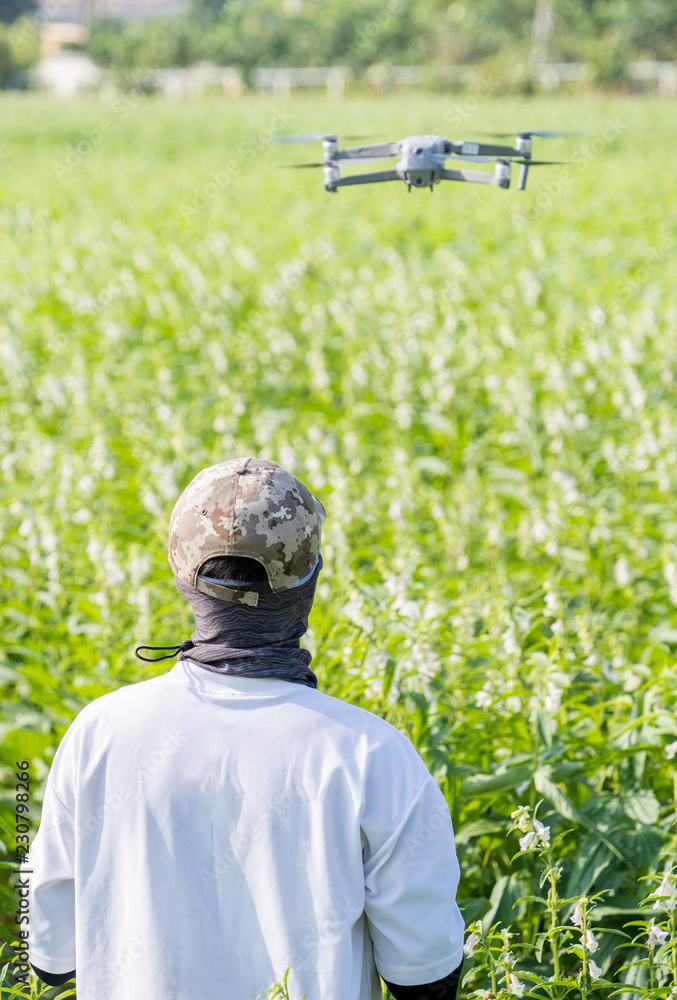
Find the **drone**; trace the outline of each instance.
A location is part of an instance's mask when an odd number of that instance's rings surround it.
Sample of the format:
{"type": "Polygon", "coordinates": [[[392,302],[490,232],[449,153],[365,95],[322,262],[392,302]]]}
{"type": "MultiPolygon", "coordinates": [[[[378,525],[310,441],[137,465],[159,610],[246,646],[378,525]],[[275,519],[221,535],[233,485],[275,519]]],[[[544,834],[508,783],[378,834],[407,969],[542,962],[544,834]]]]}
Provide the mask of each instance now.
{"type": "MultiPolygon", "coordinates": [[[[348,136],[342,137],[332,133],[314,133],[278,136],[275,141],[308,143],[322,141],[323,159],[321,163],[289,164],[296,168],[323,167],[324,188],[330,193],[337,193],[339,187],[395,181],[404,181],[410,193],[412,188],[429,188],[431,192],[440,181],[445,180],[495,185],[506,190],[510,185],[511,164],[516,163],[520,165],[517,190],[525,190],[529,169],[534,166],[549,165],[563,161],[532,160],[532,138],[536,136],[546,138],[581,135],[586,133],[537,130],[517,132],[514,147],[483,142],[452,141],[442,136],[432,134],[409,136],[397,142],[376,142],[363,145],[340,148],[339,139],[361,138],[348,136]],[[364,164],[399,156],[394,169],[341,176],[340,165],[343,160],[348,165],[364,164]],[[453,163],[460,161],[476,164],[494,162],[493,172],[462,169],[447,169],[447,160],[453,163]]],[[[500,138],[506,138],[516,133],[485,133],[500,138]]]]}

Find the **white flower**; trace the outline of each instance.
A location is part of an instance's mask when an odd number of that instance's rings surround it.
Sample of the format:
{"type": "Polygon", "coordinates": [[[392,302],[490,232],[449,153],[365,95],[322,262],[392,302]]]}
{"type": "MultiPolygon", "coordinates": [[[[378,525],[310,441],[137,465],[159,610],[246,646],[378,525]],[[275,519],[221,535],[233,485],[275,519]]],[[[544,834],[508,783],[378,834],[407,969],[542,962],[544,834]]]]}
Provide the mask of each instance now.
{"type": "Polygon", "coordinates": [[[493,700],[493,696],[491,692],[491,682],[486,682],[483,686],[483,688],[475,694],[475,705],[480,708],[485,708],[490,706],[493,700]]]}
{"type": "Polygon", "coordinates": [[[667,937],[667,931],[655,926],[652,924],[649,929],[647,943],[651,948],[655,945],[664,943],[667,937]]]}
{"type": "Polygon", "coordinates": [[[546,609],[543,613],[545,618],[556,617],[559,607],[559,603],[557,595],[549,591],[545,596],[545,601],[546,609]]]}
{"type": "Polygon", "coordinates": [[[641,686],[642,678],[633,671],[628,669],[623,672],[623,690],[630,693],[636,690],[641,686]]]}
{"type": "Polygon", "coordinates": [[[516,638],[514,625],[510,623],[503,634],[502,639],[503,652],[508,656],[518,653],[520,648],[516,638]]]}
{"type": "Polygon", "coordinates": [[[572,923],[579,928],[582,927],[583,919],[583,910],[580,901],[576,906],[574,913],[571,919],[572,923]]]}
{"type": "Polygon", "coordinates": [[[642,681],[641,677],[631,670],[628,669],[623,672],[623,690],[630,693],[640,687],[642,681]]]}
{"type": "Polygon", "coordinates": [[[519,845],[521,851],[528,850],[536,839],[536,834],[532,831],[526,833],[523,837],[519,839],[519,845]]]}
{"type": "MultiPolygon", "coordinates": [[[[670,880],[669,873],[666,873],[661,883],[654,894],[661,897],[670,897],[671,900],[674,891],[670,880]]],[[[664,904],[659,900],[657,900],[653,907],[654,910],[658,909],[662,909],[664,904]]]]}
{"type": "Polygon", "coordinates": [[[532,537],[536,543],[541,543],[547,538],[548,532],[547,524],[541,517],[536,517],[532,523],[531,530],[532,537]]]}
{"type": "Polygon", "coordinates": [[[403,617],[413,621],[417,620],[421,617],[421,613],[417,601],[404,599],[404,595],[400,595],[393,603],[393,609],[403,617]]]}
{"type": "Polygon", "coordinates": [[[670,760],[674,759],[677,754],[677,741],[676,741],[666,746],[665,751],[666,758],[670,760]]]}
{"type": "Polygon", "coordinates": [[[587,951],[592,954],[598,949],[598,944],[591,930],[587,930],[585,937],[582,936],[580,942],[582,947],[587,951]]]}
{"type": "Polygon", "coordinates": [[[590,974],[593,979],[597,980],[601,977],[602,972],[601,968],[591,959],[589,962],[589,968],[590,974]]]}
{"type": "Polygon", "coordinates": [[[501,538],[501,534],[500,529],[498,525],[492,525],[487,532],[487,540],[490,544],[495,545],[499,544],[501,538]]]}
{"type": "Polygon", "coordinates": [[[552,623],[551,627],[551,631],[555,634],[561,634],[564,629],[564,625],[562,619],[557,619],[552,623]]]}
{"type": "Polygon", "coordinates": [[[620,557],[615,564],[614,571],[617,583],[619,587],[625,587],[630,583],[631,577],[630,568],[627,559],[624,557],[620,557]]]}
{"type": "Polygon", "coordinates": [[[545,847],[550,847],[550,827],[546,827],[538,820],[534,818],[533,822],[536,833],[541,841],[542,845],[545,847]]]}
{"type": "Polygon", "coordinates": [[[513,819],[518,829],[523,833],[529,832],[529,821],[530,811],[528,806],[520,806],[511,813],[511,819],[513,819]]]}
{"type": "Polygon", "coordinates": [[[544,707],[549,714],[555,714],[560,708],[562,697],[562,690],[556,684],[551,681],[547,681],[547,693],[544,700],[544,707]]]}
{"type": "Polygon", "coordinates": [[[477,940],[477,934],[473,931],[467,939],[463,948],[465,955],[469,957],[473,955],[477,940]]]}
{"type": "Polygon", "coordinates": [[[518,997],[522,998],[524,990],[524,986],[515,974],[511,973],[510,984],[510,991],[518,997]]]}

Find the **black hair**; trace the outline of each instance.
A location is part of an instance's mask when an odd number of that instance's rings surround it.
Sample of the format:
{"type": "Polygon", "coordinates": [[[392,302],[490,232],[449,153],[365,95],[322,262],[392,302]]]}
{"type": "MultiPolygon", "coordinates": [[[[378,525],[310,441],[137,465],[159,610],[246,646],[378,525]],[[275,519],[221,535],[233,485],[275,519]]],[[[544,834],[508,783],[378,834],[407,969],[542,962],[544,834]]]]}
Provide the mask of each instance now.
{"type": "Polygon", "coordinates": [[[264,567],[257,561],[252,558],[229,556],[209,558],[201,567],[198,574],[220,580],[230,580],[253,584],[267,582],[268,578],[264,567]]]}

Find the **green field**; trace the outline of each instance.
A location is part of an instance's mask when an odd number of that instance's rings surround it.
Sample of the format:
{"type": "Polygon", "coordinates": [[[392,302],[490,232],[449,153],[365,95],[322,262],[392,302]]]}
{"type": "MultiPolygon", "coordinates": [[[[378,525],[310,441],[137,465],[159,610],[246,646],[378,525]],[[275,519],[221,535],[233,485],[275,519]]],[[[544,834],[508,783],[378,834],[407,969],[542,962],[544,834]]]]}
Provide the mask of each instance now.
{"type": "MultiPolygon", "coordinates": [[[[14,761],[30,760],[33,783],[31,825],[37,827],[41,789],[56,745],[74,715],[94,697],[167,668],[142,665],[132,654],[136,643],[170,644],[193,630],[166,561],[167,520],[178,493],[202,466],[243,454],[274,458],[308,484],[327,507],[323,572],[307,638],[321,689],[383,715],[409,735],[444,790],[452,812],[463,879],[458,897],[467,923],[512,930],[508,959],[501,939],[480,936],[463,993],[498,991],[513,974],[538,997],[610,996],[625,982],[647,997],[667,997],[677,985],[677,770],[677,510],[677,279],[674,103],[651,100],[418,96],[399,99],[202,101],[172,104],[151,98],[60,105],[33,97],[4,97],[0,103],[0,358],[2,365],[2,685],[3,834],[7,867],[14,860],[14,761]],[[431,130],[470,139],[481,129],[575,128],[593,136],[534,142],[536,156],[572,162],[532,171],[526,193],[452,183],[409,195],[402,183],[324,193],[320,171],[277,170],[276,164],[317,158],[319,147],[270,147],[263,140],[274,131],[317,129],[393,138],[431,130]],[[598,903],[583,903],[588,945],[572,921],[579,896],[598,903]],[[663,899],[643,905],[662,883],[663,899]]],[[[11,942],[16,896],[2,888],[4,936],[11,942]]]]}

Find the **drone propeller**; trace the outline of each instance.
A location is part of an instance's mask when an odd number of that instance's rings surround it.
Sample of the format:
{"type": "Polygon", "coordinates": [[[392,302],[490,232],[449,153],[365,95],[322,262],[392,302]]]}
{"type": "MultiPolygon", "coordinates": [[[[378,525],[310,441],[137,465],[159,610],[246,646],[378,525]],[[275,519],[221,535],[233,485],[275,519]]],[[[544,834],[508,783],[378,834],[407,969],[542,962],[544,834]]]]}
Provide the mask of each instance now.
{"type": "Polygon", "coordinates": [[[589,135],[589,132],[577,131],[529,130],[520,130],[522,131],[504,132],[495,132],[491,131],[487,132],[477,132],[478,135],[482,135],[493,136],[499,138],[507,138],[517,135],[524,138],[530,138],[534,136],[544,138],[579,136],[589,135]]]}
{"type": "MultiPolygon", "coordinates": [[[[340,161],[342,167],[353,166],[361,166],[367,164],[371,164],[379,162],[388,157],[384,156],[357,157],[344,159],[340,161]]],[[[319,167],[327,166],[327,163],[321,162],[315,162],[313,163],[289,164],[282,165],[286,168],[296,168],[319,167]]],[[[336,164],[339,161],[331,161],[336,164]]]]}
{"type": "Polygon", "coordinates": [[[341,167],[354,166],[359,166],[365,164],[379,163],[383,160],[398,154],[394,154],[385,154],[368,156],[354,157],[349,157],[341,158],[340,161],[341,167]]]}
{"type": "Polygon", "coordinates": [[[569,161],[550,161],[532,160],[528,158],[515,159],[509,162],[521,164],[518,181],[517,190],[521,191],[525,189],[527,180],[528,172],[531,166],[548,165],[558,165],[569,161]]]}
{"type": "Polygon", "coordinates": [[[347,140],[359,140],[373,138],[373,136],[367,135],[338,135],[334,133],[301,133],[297,134],[283,134],[273,137],[272,141],[278,143],[312,143],[318,141],[336,141],[340,139],[347,140]]]}
{"type": "Polygon", "coordinates": [[[519,164],[536,165],[553,165],[568,162],[566,161],[545,161],[528,159],[521,157],[513,157],[509,158],[505,157],[464,154],[460,155],[450,154],[453,162],[458,161],[464,161],[477,164],[482,163],[502,161],[519,164]]]}

